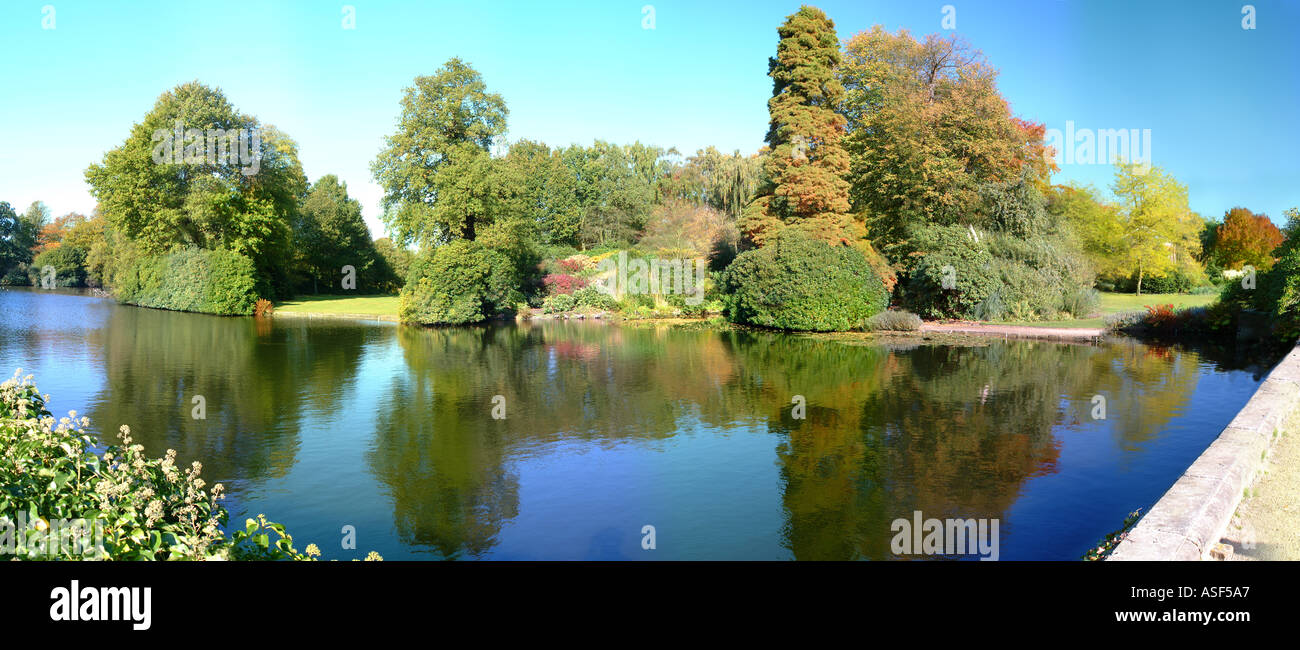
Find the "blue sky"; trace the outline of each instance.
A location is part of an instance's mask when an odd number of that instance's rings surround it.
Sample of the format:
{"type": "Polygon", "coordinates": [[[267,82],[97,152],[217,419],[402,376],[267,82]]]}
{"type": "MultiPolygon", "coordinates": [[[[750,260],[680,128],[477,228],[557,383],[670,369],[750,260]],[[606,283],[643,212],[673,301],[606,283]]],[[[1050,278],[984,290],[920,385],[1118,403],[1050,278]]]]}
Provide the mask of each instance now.
{"type": "MultiPolygon", "coordinates": [[[[164,90],[193,79],[222,88],[237,108],[285,131],[298,142],[305,171],[311,179],[335,172],[361,201],[372,232],[380,237],[379,192],[368,167],[395,122],[402,89],[456,55],[470,62],[510,106],[510,139],[529,138],[557,145],[600,139],[674,146],[687,155],[705,146],[753,153],[766,132],[767,58],[775,52],[777,25],[799,6],[796,2],[717,2],[656,0],[572,2],[217,1],[211,2],[0,0],[0,81],[5,89],[0,127],[0,197],[20,210],[40,198],[57,214],[93,209],[83,170],[119,144],[164,90]],[[343,5],[355,7],[355,29],[343,30],[343,5]],[[646,4],[654,6],[654,29],[644,29],[646,4]]],[[[937,2],[854,0],[816,3],[834,20],[842,40],[877,23],[921,35],[943,31],[944,5],[955,8],[956,28],[1001,71],[999,86],[1016,114],[1058,129],[1151,129],[1151,157],[1188,186],[1192,209],[1213,217],[1238,204],[1280,220],[1284,208],[1300,205],[1300,161],[1295,120],[1300,114],[1300,3],[1288,0],[1254,0],[1256,29],[1242,30],[1242,3],[1202,0],[1163,2],[946,0],[937,2]]],[[[1068,164],[1056,178],[1108,186],[1112,171],[1108,165],[1068,164]]]]}

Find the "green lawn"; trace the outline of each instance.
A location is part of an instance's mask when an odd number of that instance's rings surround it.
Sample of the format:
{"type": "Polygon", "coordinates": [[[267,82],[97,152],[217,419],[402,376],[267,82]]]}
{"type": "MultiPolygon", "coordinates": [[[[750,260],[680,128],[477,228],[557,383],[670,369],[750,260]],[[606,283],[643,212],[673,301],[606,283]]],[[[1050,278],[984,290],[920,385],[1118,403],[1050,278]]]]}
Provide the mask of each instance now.
{"type": "Polygon", "coordinates": [[[1141,295],[1121,293],[1100,292],[1099,314],[1092,318],[1057,321],[1019,322],[1007,324],[1041,327],[1074,328],[1104,328],[1104,316],[1126,311],[1144,311],[1147,305],[1172,304],[1177,309],[1208,305],[1217,300],[1217,294],[1145,294],[1141,295]]]}
{"type": "Polygon", "coordinates": [[[394,295],[371,295],[367,296],[302,296],[276,305],[275,310],[290,313],[353,314],[379,316],[397,316],[398,308],[398,297],[394,295]]]}

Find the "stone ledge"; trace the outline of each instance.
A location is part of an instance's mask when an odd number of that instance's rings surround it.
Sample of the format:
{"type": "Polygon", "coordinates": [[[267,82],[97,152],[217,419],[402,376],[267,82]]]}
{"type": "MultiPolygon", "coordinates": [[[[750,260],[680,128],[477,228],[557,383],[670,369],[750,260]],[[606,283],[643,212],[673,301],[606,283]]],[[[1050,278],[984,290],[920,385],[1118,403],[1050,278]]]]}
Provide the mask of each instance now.
{"type": "Polygon", "coordinates": [[[1262,457],[1273,441],[1275,432],[1300,405],[1300,345],[1271,371],[1251,398],[1215,441],[1209,446],[1116,547],[1108,559],[1117,561],[1192,560],[1208,559],[1212,548],[1222,537],[1231,518],[1262,462],[1262,457]]]}

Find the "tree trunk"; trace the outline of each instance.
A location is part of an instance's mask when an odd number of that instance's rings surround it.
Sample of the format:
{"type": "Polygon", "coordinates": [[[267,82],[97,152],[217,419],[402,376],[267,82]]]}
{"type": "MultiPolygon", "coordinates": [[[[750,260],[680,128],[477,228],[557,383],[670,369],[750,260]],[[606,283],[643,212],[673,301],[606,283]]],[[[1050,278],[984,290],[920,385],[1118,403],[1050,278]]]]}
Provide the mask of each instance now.
{"type": "Polygon", "coordinates": [[[1136,290],[1137,295],[1140,296],[1141,294],[1142,283],[1144,276],[1144,270],[1141,264],[1139,266],[1139,273],[1136,290]]]}

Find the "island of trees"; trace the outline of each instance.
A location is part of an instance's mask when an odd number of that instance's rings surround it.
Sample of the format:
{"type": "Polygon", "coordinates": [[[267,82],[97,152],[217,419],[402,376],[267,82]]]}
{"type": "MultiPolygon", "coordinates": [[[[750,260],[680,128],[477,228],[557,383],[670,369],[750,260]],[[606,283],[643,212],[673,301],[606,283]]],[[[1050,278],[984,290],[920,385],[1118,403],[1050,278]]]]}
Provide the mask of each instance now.
{"type": "Polygon", "coordinates": [[[1097,312],[1099,292],[1222,294],[1212,306],[1181,312],[1153,309],[1117,326],[1231,332],[1241,311],[1265,312],[1281,336],[1295,338],[1298,328],[1300,210],[1287,210],[1285,227],[1240,206],[1215,219],[1190,210],[1186,187],[1160,166],[1117,159],[1109,188],[1052,183],[1056,168],[1043,125],[1015,115],[997,89],[997,69],[963,39],[871,28],[841,44],[832,21],[821,10],[805,5],[779,25],[765,146],[753,155],[707,148],[690,155],[640,142],[558,146],[527,140],[504,142],[510,111],[469,64],[455,58],[405,89],[396,126],[371,164],[389,237],[372,241],[357,202],[334,174],[308,182],[292,137],[236,109],[219,89],[194,81],[166,91],[121,144],[85,171],[97,205],[93,214],[54,216],[38,201],[21,214],[0,201],[0,284],[102,287],[129,305],[244,316],[266,302],[319,293],[400,293],[400,320],[427,325],[463,324],[519,314],[605,311],[626,318],[720,314],[734,323],[789,330],[833,331],[909,327],[916,317],[1018,322],[1084,318],[1097,312]],[[666,260],[702,260],[707,266],[698,301],[654,277],[608,292],[606,281],[613,262],[643,270],[666,260]],[[213,152],[214,134],[258,133],[246,141],[213,152]],[[160,156],[160,134],[178,133],[175,145],[160,156]]]}

